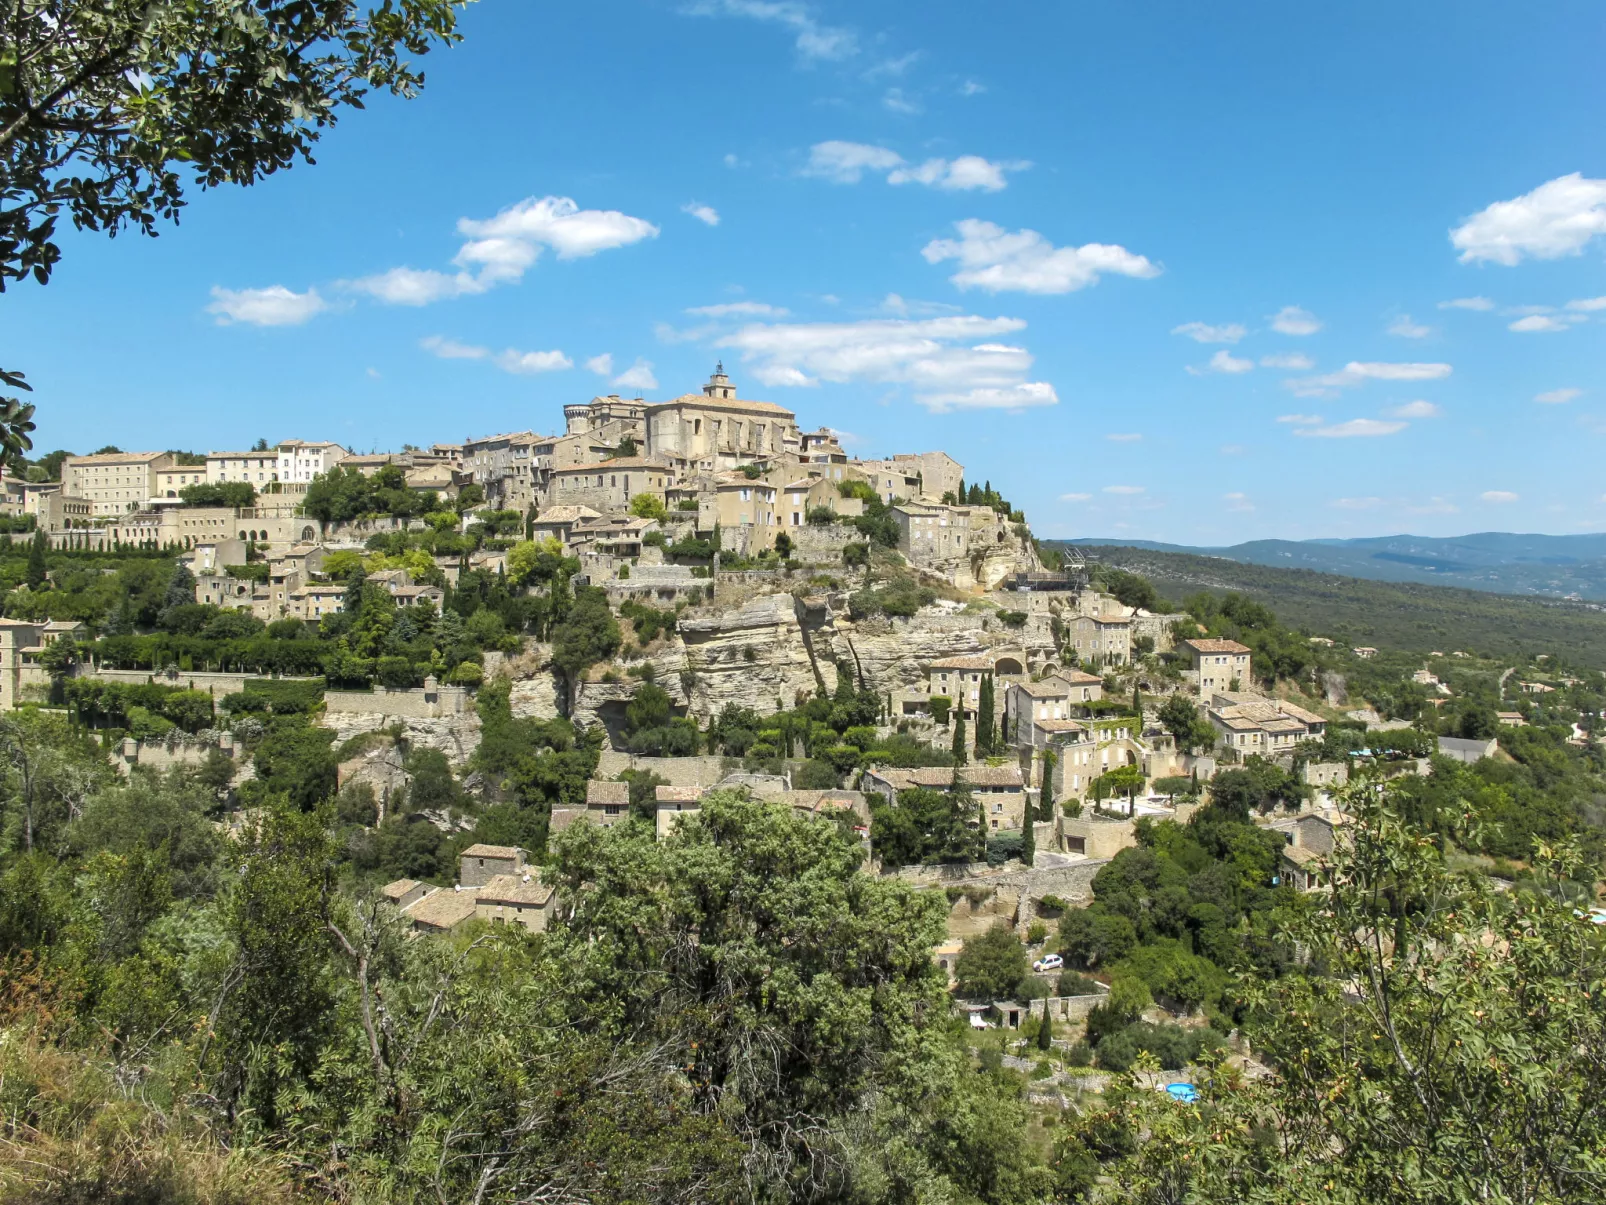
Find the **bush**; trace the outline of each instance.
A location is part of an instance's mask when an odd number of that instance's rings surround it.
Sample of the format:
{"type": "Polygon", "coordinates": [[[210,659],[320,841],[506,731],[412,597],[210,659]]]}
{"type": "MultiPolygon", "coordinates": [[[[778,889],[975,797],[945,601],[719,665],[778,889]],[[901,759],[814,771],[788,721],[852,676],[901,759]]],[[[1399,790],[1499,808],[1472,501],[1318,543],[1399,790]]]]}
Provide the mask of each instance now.
{"type": "Polygon", "coordinates": [[[1030,945],[1038,945],[1046,939],[1049,931],[1047,926],[1042,920],[1034,920],[1029,924],[1026,941],[1030,945]]]}
{"type": "Polygon", "coordinates": [[[1020,858],[1023,846],[1023,834],[1018,831],[1003,830],[990,834],[986,843],[986,859],[990,866],[1001,866],[1007,861],[1020,858]]]}
{"type": "Polygon", "coordinates": [[[1055,994],[1060,997],[1094,995],[1100,991],[1097,982],[1089,977],[1070,971],[1063,971],[1056,980],[1055,994]]]}
{"type": "Polygon", "coordinates": [[[1020,629],[1026,624],[1028,617],[1027,612],[1015,611],[1000,611],[997,618],[1006,626],[1013,629],[1020,629]]]}
{"type": "Polygon", "coordinates": [[[1189,1029],[1170,1024],[1156,1025],[1140,1021],[1102,1040],[1097,1047],[1098,1061],[1101,1068],[1122,1073],[1132,1067],[1141,1053],[1153,1054],[1164,1070],[1176,1071],[1195,1061],[1204,1048],[1221,1044],[1214,1031],[1189,1029]]]}

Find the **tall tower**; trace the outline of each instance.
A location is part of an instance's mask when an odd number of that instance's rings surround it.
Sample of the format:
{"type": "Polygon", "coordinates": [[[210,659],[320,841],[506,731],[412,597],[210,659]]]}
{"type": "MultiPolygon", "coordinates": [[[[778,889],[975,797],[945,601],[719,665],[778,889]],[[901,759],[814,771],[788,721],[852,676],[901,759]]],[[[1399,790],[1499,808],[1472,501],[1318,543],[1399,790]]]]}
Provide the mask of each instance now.
{"type": "Polygon", "coordinates": [[[708,384],[703,387],[703,391],[706,396],[716,399],[735,399],[736,393],[723,369],[722,360],[716,364],[716,371],[711,376],[708,384]]]}

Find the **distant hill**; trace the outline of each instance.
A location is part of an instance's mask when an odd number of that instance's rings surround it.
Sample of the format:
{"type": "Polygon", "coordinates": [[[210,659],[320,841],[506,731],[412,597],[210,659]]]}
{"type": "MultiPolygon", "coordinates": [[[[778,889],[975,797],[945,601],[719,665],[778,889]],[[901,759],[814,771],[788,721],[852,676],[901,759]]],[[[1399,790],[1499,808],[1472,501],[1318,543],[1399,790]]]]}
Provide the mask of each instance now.
{"type": "Polygon", "coordinates": [[[1310,541],[1258,540],[1225,547],[1191,547],[1142,541],[1091,539],[1068,541],[1081,546],[1113,545],[1217,558],[1270,567],[1307,569],[1381,581],[1451,585],[1495,593],[1606,600],[1606,534],[1563,536],[1489,532],[1442,539],[1407,535],[1310,541]]]}
{"type": "MultiPolygon", "coordinates": [[[[1173,604],[1201,589],[1215,593],[1240,592],[1267,604],[1288,625],[1351,645],[1372,645],[1426,653],[1464,648],[1495,657],[1557,652],[1579,665],[1606,669],[1606,605],[1533,596],[1514,596],[1452,586],[1372,580],[1288,567],[1286,559],[1276,568],[1209,555],[1172,551],[1165,545],[1103,545],[1088,549],[1089,541],[1075,541],[1103,563],[1143,575],[1173,604]]],[[[1287,548],[1307,548],[1311,545],[1284,543],[1287,548]]]]}

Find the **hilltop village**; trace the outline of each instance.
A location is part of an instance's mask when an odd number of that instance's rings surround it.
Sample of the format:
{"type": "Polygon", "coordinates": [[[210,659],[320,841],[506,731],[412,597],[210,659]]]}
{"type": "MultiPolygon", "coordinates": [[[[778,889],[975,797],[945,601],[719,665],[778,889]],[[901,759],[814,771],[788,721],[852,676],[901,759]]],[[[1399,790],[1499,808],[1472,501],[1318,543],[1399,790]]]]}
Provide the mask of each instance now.
{"type": "MultiPolygon", "coordinates": [[[[333,746],[335,785],[387,840],[407,825],[407,873],[376,890],[420,931],[450,931],[476,918],[542,930],[560,901],[541,873],[541,848],[572,824],[611,827],[639,817],[661,840],[716,790],[781,802],[853,833],[867,868],[951,893],[948,939],[932,955],[952,973],[965,940],[1001,924],[1029,937],[1068,905],[1089,900],[1097,872],[1159,820],[1187,821],[1222,772],[1266,768],[1260,820],[1280,846],[1276,881],[1311,891],[1347,818],[1331,798],[1359,764],[1422,775],[1434,751],[1469,763],[1496,750],[1492,735],[1427,737],[1407,720],[1351,708],[1313,666],[1256,665],[1253,651],[1063,550],[1042,550],[1019,510],[941,449],[854,458],[828,428],[805,433],[792,410],[742,398],[721,367],[701,390],[658,403],[609,395],[563,408],[563,434],[509,433],[378,454],[302,439],[203,453],[98,451],[5,482],[5,519],[42,561],[0,620],[0,709],[53,700],[114,736],[121,766],[209,763],[246,803],[274,771],[262,720],[297,711],[333,746]],[[41,568],[44,551],[178,561],[159,598],[127,598],[102,620],[72,618],[73,570],[41,568]],[[549,759],[533,787],[532,750],[549,759]],[[500,828],[483,817],[516,804],[500,828]]],[[[1413,675],[1425,713],[1452,693],[1425,667],[1413,675]]],[[[996,1019],[1019,1025],[1026,1013],[1003,1006],[996,1019]]]]}

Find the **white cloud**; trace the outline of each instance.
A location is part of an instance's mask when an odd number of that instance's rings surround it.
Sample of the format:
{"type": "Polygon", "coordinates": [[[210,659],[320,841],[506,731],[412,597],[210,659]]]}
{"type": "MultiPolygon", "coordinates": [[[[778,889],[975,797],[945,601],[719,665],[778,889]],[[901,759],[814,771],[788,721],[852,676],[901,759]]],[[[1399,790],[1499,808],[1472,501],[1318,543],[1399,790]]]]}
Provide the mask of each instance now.
{"type": "Polygon", "coordinates": [[[585,360],[584,366],[587,370],[597,375],[607,377],[613,373],[613,358],[611,353],[603,353],[585,360]]]}
{"type": "Polygon", "coordinates": [[[1520,496],[1514,492],[1498,490],[1491,490],[1480,493],[1480,499],[1488,503],[1502,504],[1518,501],[1520,496]]]}
{"type": "Polygon", "coordinates": [[[454,297],[482,293],[497,285],[518,282],[548,246],[562,259],[582,258],[658,236],[659,228],[644,220],[616,211],[582,210],[568,197],[527,198],[487,220],[460,219],[456,228],[466,239],[453,261],[460,270],[455,273],[400,267],[349,282],[348,287],[386,303],[419,306],[454,297]]]}
{"type": "Polygon", "coordinates": [[[1234,357],[1227,350],[1223,349],[1217,351],[1211,358],[1207,366],[1207,371],[1237,375],[1253,371],[1254,363],[1251,359],[1234,357]]]}
{"type": "Polygon", "coordinates": [[[974,408],[1016,410],[1054,404],[1059,400],[1051,384],[1027,379],[1034,361],[1027,349],[995,341],[1025,328],[1026,322],[1016,318],[957,315],[918,319],[870,319],[856,322],[772,323],[755,322],[717,336],[714,345],[735,350],[763,383],[775,386],[857,382],[908,386],[917,402],[936,412],[974,408]]]}
{"type": "Polygon", "coordinates": [[[851,29],[822,25],[814,16],[809,6],[789,0],[696,0],[681,11],[692,16],[725,16],[751,19],[782,26],[795,34],[795,46],[802,59],[837,61],[852,57],[858,50],[856,34],[851,29]]]}
{"type": "Polygon", "coordinates": [[[1548,181],[1528,193],[1508,201],[1495,202],[1450,232],[1451,243],[1461,252],[1461,263],[1490,261],[1508,266],[1518,264],[1525,255],[1548,260],[1578,254],[1592,238],[1606,232],[1606,180],[1586,179],[1577,172],[1548,181]]]}
{"type": "Polygon", "coordinates": [[[802,174],[842,184],[859,183],[865,171],[889,171],[905,163],[902,156],[888,148],[838,140],[830,140],[811,146],[809,161],[802,170],[802,174]]]}
{"type": "Polygon", "coordinates": [[[1568,310],[1578,312],[1590,312],[1606,310],[1606,296],[1592,298],[1571,300],[1565,305],[1568,310]]]}
{"type": "Polygon", "coordinates": [[[1432,333],[1432,329],[1425,325],[1414,323],[1409,314],[1402,314],[1395,319],[1388,328],[1387,333],[1393,336],[1416,339],[1426,337],[1432,333]]]}
{"type": "Polygon", "coordinates": [[[613,379],[611,383],[616,387],[636,389],[643,391],[657,389],[658,382],[653,372],[651,363],[638,359],[631,367],[613,379]]]}
{"type": "Polygon", "coordinates": [[[1246,328],[1238,324],[1213,325],[1195,321],[1174,327],[1170,333],[1177,335],[1184,335],[1199,343],[1206,344],[1224,343],[1235,344],[1247,334],[1246,328]]]}
{"type": "Polygon", "coordinates": [[[1384,500],[1374,496],[1364,497],[1347,497],[1335,499],[1331,504],[1334,508],[1350,510],[1361,510],[1374,509],[1382,505],[1384,500]]]}
{"type": "Polygon", "coordinates": [[[1296,305],[1290,305],[1284,307],[1269,318],[1273,330],[1286,335],[1301,336],[1313,334],[1321,330],[1323,325],[1313,314],[1296,305]]]}
{"type": "Polygon", "coordinates": [[[482,346],[470,345],[438,336],[428,336],[420,341],[420,346],[439,358],[450,359],[484,359],[490,354],[489,349],[482,346]]]}
{"type": "Polygon", "coordinates": [[[735,153],[726,153],[723,157],[722,161],[727,168],[734,169],[741,166],[741,161],[735,153]]]}
{"type": "Polygon", "coordinates": [[[717,318],[732,316],[758,316],[781,317],[788,315],[789,311],[785,308],[754,301],[741,301],[688,308],[687,313],[717,318]]]}
{"type": "Polygon", "coordinates": [[[681,206],[682,211],[709,226],[714,227],[720,224],[720,215],[713,207],[693,201],[681,206]]]}
{"type": "Polygon", "coordinates": [[[1543,404],[1564,404],[1573,400],[1582,394],[1582,390],[1568,387],[1539,393],[1534,397],[1534,401],[1543,404]]]}
{"type": "Polygon", "coordinates": [[[1247,495],[1241,492],[1232,492],[1223,495],[1223,500],[1227,502],[1229,511],[1240,512],[1251,512],[1255,510],[1253,503],[1248,499],[1247,495]]]}
{"type": "Polygon", "coordinates": [[[1280,423],[1304,426],[1318,425],[1325,421],[1320,415],[1296,414],[1280,415],[1275,421],[1280,423]]]}
{"type": "Polygon", "coordinates": [[[1103,488],[1103,492],[1108,494],[1129,496],[1142,494],[1146,492],[1145,487],[1129,485],[1110,485],[1103,488]]]}
{"type": "Polygon", "coordinates": [[[237,322],[260,326],[281,326],[302,324],[327,308],[327,304],[314,287],[298,294],[280,284],[263,288],[232,290],[215,285],[210,292],[212,299],[206,310],[217,316],[218,325],[225,325],[237,322]]]}
{"type": "Polygon", "coordinates": [[[1113,442],[1127,443],[1141,441],[1144,437],[1139,433],[1112,433],[1106,435],[1106,439],[1113,442]]]}
{"type": "Polygon", "coordinates": [[[1483,312],[1492,310],[1495,304],[1491,299],[1481,296],[1454,299],[1438,303],[1438,309],[1459,309],[1483,312]]]}
{"type": "Polygon", "coordinates": [[[1442,417],[1443,413],[1443,408],[1432,402],[1424,400],[1416,400],[1391,408],[1388,412],[1391,417],[1403,419],[1420,419],[1442,417]]]}
{"type": "Polygon", "coordinates": [[[890,77],[902,77],[912,65],[922,57],[922,51],[916,50],[901,56],[884,60],[869,67],[863,73],[865,79],[874,79],[885,76],[890,77]]]}
{"type": "Polygon", "coordinates": [[[508,349],[497,355],[495,362],[503,371],[523,375],[530,375],[572,368],[574,363],[559,350],[522,352],[515,349],[508,349]]]}
{"type": "Polygon", "coordinates": [[[967,97],[987,92],[986,86],[974,80],[966,80],[961,86],[959,90],[960,95],[967,97]]]}
{"type": "Polygon", "coordinates": [[[1092,495],[1088,493],[1066,493],[1059,496],[1060,501],[1075,502],[1082,502],[1091,500],[1092,495]]]}
{"type": "Polygon", "coordinates": [[[1314,361],[1302,353],[1276,353],[1262,356],[1259,362],[1264,367],[1300,371],[1305,371],[1314,368],[1314,361]]]}
{"type": "Polygon", "coordinates": [[[882,313],[898,317],[918,316],[922,317],[963,312],[960,306],[931,301],[907,299],[896,293],[889,292],[883,299],[877,308],[882,313]]]}
{"type": "Polygon", "coordinates": [[[1408,424],[1404,422],[1388,421],[1362,418],[1328,426],[1296,428],[1295,434],[1301,436],[1328,438],[1374,437],[1391,435],[1405,429],[1408,424]]]}
{"type": "Polygon", "coordinates": [[[1284,383],[1296,396],[1309,397],[1333,396],[1340,389],[1357,386],[1368,380],[1409,381],[1423,381],[1441,379],[1452,374],[1452,365],[1437,363],[1352,362],[1340,371],[1315,377],[1290,379],[1284,383]]]}
{"type": "Polygon", "coordinates": [[[991,161],[976,155],[963,155],[951,160],[937,158],[929,159],[920,164],[898,168],[890,173],[887,179],[890,184],[918,183],[948,191],[1002,191],[1007,185],[1005,172],[1025,170],[1032,165],[1026,161],[991,161]]]}
{"type": "Polygon", "coordinates": [[[1028,229],[1010,233],[993,223],[967,218],[955,224],[961,238],[933,240],[921,252],[926,260],[933,264],[949,260],[958,260],[959,270],[949,279],[961,289],[976,287],[990,292],[1013,291],[1042,294],[1063,294],[1095,284],[1104,272],[1149,279],[1160,274],[1161,269],[1146,258],[1117,245],[1091,244],[1056,248],[1039,233],[1028,229]]]}
{"type": "Polygon", "coordinates": [[[890,111],[906,115],[914,115],[923,112],[922,106],[916,101],[905,94],[901,87],[889,87],[884,94],[882,101],[883,107],[890,111]]]}
{"type": "Polygon", "coordinates": [[[908,163],[900,154],[886,147],[836,140],[814,144],[801,174],[841,184],[859,183],[866,172],[886,173],[887,182],[894,185],[914,183],[949,191],[999,191],[1007,187],[1006,173],[1025,170],[1032,165],[1027,161],[993,161],[977,155],[962,155],[953,159],[931,158],[917,164],[908,163]]]}
{"type": "Polygon", "coordinates": [[[1570,329],[1571,323],[1565,319],[1545,314],[1532,314],[1511,322],[1508,327],[1511,331],[1522,333],[1551,333],[1564,331],[1570,329]]]}

